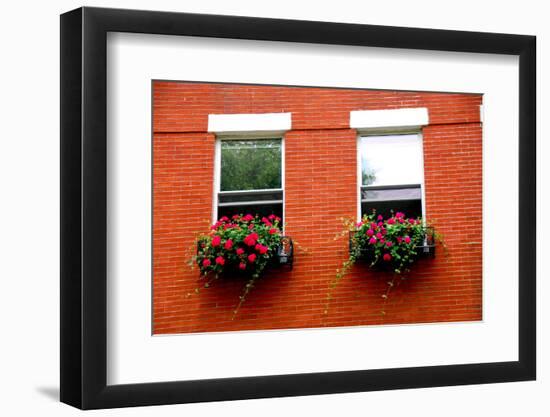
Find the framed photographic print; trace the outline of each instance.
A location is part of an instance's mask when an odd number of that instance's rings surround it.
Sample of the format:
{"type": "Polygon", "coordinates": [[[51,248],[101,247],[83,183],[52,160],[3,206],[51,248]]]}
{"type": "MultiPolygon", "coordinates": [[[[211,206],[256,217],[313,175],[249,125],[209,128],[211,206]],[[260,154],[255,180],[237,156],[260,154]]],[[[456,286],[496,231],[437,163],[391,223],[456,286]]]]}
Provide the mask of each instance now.
{"type": "Polygon", "coordinates": [[[533,380],[536,374],[535,259],[535,37],[527,36],[242,17],[92,8],[80,8],[61,17],[61,401],[85,409],[533,380]]]}

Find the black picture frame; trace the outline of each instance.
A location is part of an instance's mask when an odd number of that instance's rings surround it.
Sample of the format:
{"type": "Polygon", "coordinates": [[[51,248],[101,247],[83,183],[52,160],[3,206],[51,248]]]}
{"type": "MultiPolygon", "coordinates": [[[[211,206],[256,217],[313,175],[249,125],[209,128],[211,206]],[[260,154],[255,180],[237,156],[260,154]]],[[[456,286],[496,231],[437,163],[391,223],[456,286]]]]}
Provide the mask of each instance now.
{"type": "Polygon", "coordinates": [[[96,8],[83,7],[61,15],[61,310],[61,401],[82,409],[90,409],[290,396],[532,380],[536,378],[536,163],[535,125],[536,91],[536,38],[532,36],[288,20],[96,8]],[[278,41],[515,55],[519,57],[519,218],[518,226],[519,252],[519,361],[316,373],[116,385],[107,385],[107,311],[106,259],[107,235],[107,185],[106,38],[108,32],[122,32],[278,41]]]}

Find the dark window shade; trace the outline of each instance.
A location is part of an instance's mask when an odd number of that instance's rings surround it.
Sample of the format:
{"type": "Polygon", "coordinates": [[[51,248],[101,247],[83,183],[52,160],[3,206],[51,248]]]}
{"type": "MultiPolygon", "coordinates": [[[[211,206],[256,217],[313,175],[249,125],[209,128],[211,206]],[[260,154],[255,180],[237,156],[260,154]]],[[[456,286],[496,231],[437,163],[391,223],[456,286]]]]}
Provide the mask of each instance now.
{"type": "Polygon", "coordinates": [[[225,205],[231,205],[249,202],[272,201],[283,201],[283,194],[282,190],[267,190],[265,191],[256,191],[234,192],[220,192],[218,195],[218,201],[220,206],[225,205]]]}
{"type": "Polygon", "coordinates": [[[408,217],[416,218],[422,216],[422,196],[420,184],[413,184],[411,185],[393,186],[361,187],[361,210],[363,215],[371,214],[373,210],[387,218],[398,212],[402,212],[408,217]]]}

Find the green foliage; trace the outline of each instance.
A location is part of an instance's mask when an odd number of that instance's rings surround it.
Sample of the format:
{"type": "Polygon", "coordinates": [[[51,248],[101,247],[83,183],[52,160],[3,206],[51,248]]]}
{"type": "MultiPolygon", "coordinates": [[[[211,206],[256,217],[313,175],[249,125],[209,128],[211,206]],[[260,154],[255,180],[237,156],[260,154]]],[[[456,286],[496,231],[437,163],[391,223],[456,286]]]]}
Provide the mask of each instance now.
{"type": "Polygon", "coordinates": [[[361,222],[357,223],[351,231],[351,254],[355,259],[363,257],[369,260],[371,267],[379,266],[383,268],[392,270],[397,274],[408,272],[410,265],[418,258],[417,247],[424,245],[425,231],[421,219],[406,218],[403,213],[399,212],[385,221],[380,215],[372,214],[364,216],[361,222]]]}
{"type": "Polygon", "coordinates": [[[260,140],[232,140],[222,141],[221,158],[221,191],[271,189],[276,189],[281,188],[281,170],[282,164],[281,139],[262,139],[260,140]]]}

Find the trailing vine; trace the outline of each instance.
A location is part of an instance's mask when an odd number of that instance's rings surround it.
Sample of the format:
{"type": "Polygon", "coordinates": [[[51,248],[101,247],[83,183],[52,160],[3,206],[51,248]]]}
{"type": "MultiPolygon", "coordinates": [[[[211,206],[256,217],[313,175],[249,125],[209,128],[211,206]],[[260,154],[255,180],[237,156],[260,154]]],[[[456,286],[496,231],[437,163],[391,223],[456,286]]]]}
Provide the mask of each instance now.
{"type": "Polygon", "coordinates": [[[369,215],[365,215],[358,224],[348,219],[344,221],[344,230],[342,234],[349,234],[349,255],[342,265],[336,272],[335,278],[330,282],[326,305],[324,312],[327,315],[333,292],[341,281],[349,272],[359,259],[366,260],[371,268],[375,268],[393,275],[391,280],[387,281],[387,287],[385,293],[381,295],[384,300],[384,307],[381,313],[385,315],[385,306],[390,293],[394,286],[398,285],[400,281],[404,280],[412,265],[419,257],[419,248],[424,246],[429,238],[434,245],[436,240],[442,241],[441,237],[434,233],[429,236],[421,218],[407,218],[404,213],[398,212],[385,220],[382,215],[378,215],[374,212],[369,215]]]}
{"type": "Polygon", "coordinates": [[[211,228],[209,233],[198,237],[196,241],[197,251],[192,258],[192,264],[197,265],[200,271],[200,279],[207,280],[203,285],[195,289],[195,293],[199,293],[202,288],[208,288],[217,280],[227,274],[235,273],[246,277],[246,282],[239,297],[239,301],[233,311],[232,319],[234,319],[257,281],[262,275],[265,269],[275,255],[282,241],[282,234],[280,226],[281,219],[274,215],[261,218],[257,215],[246,214],[246,215],[235,215],[230,219],[225,216],[219,219],[211,228]]]}

